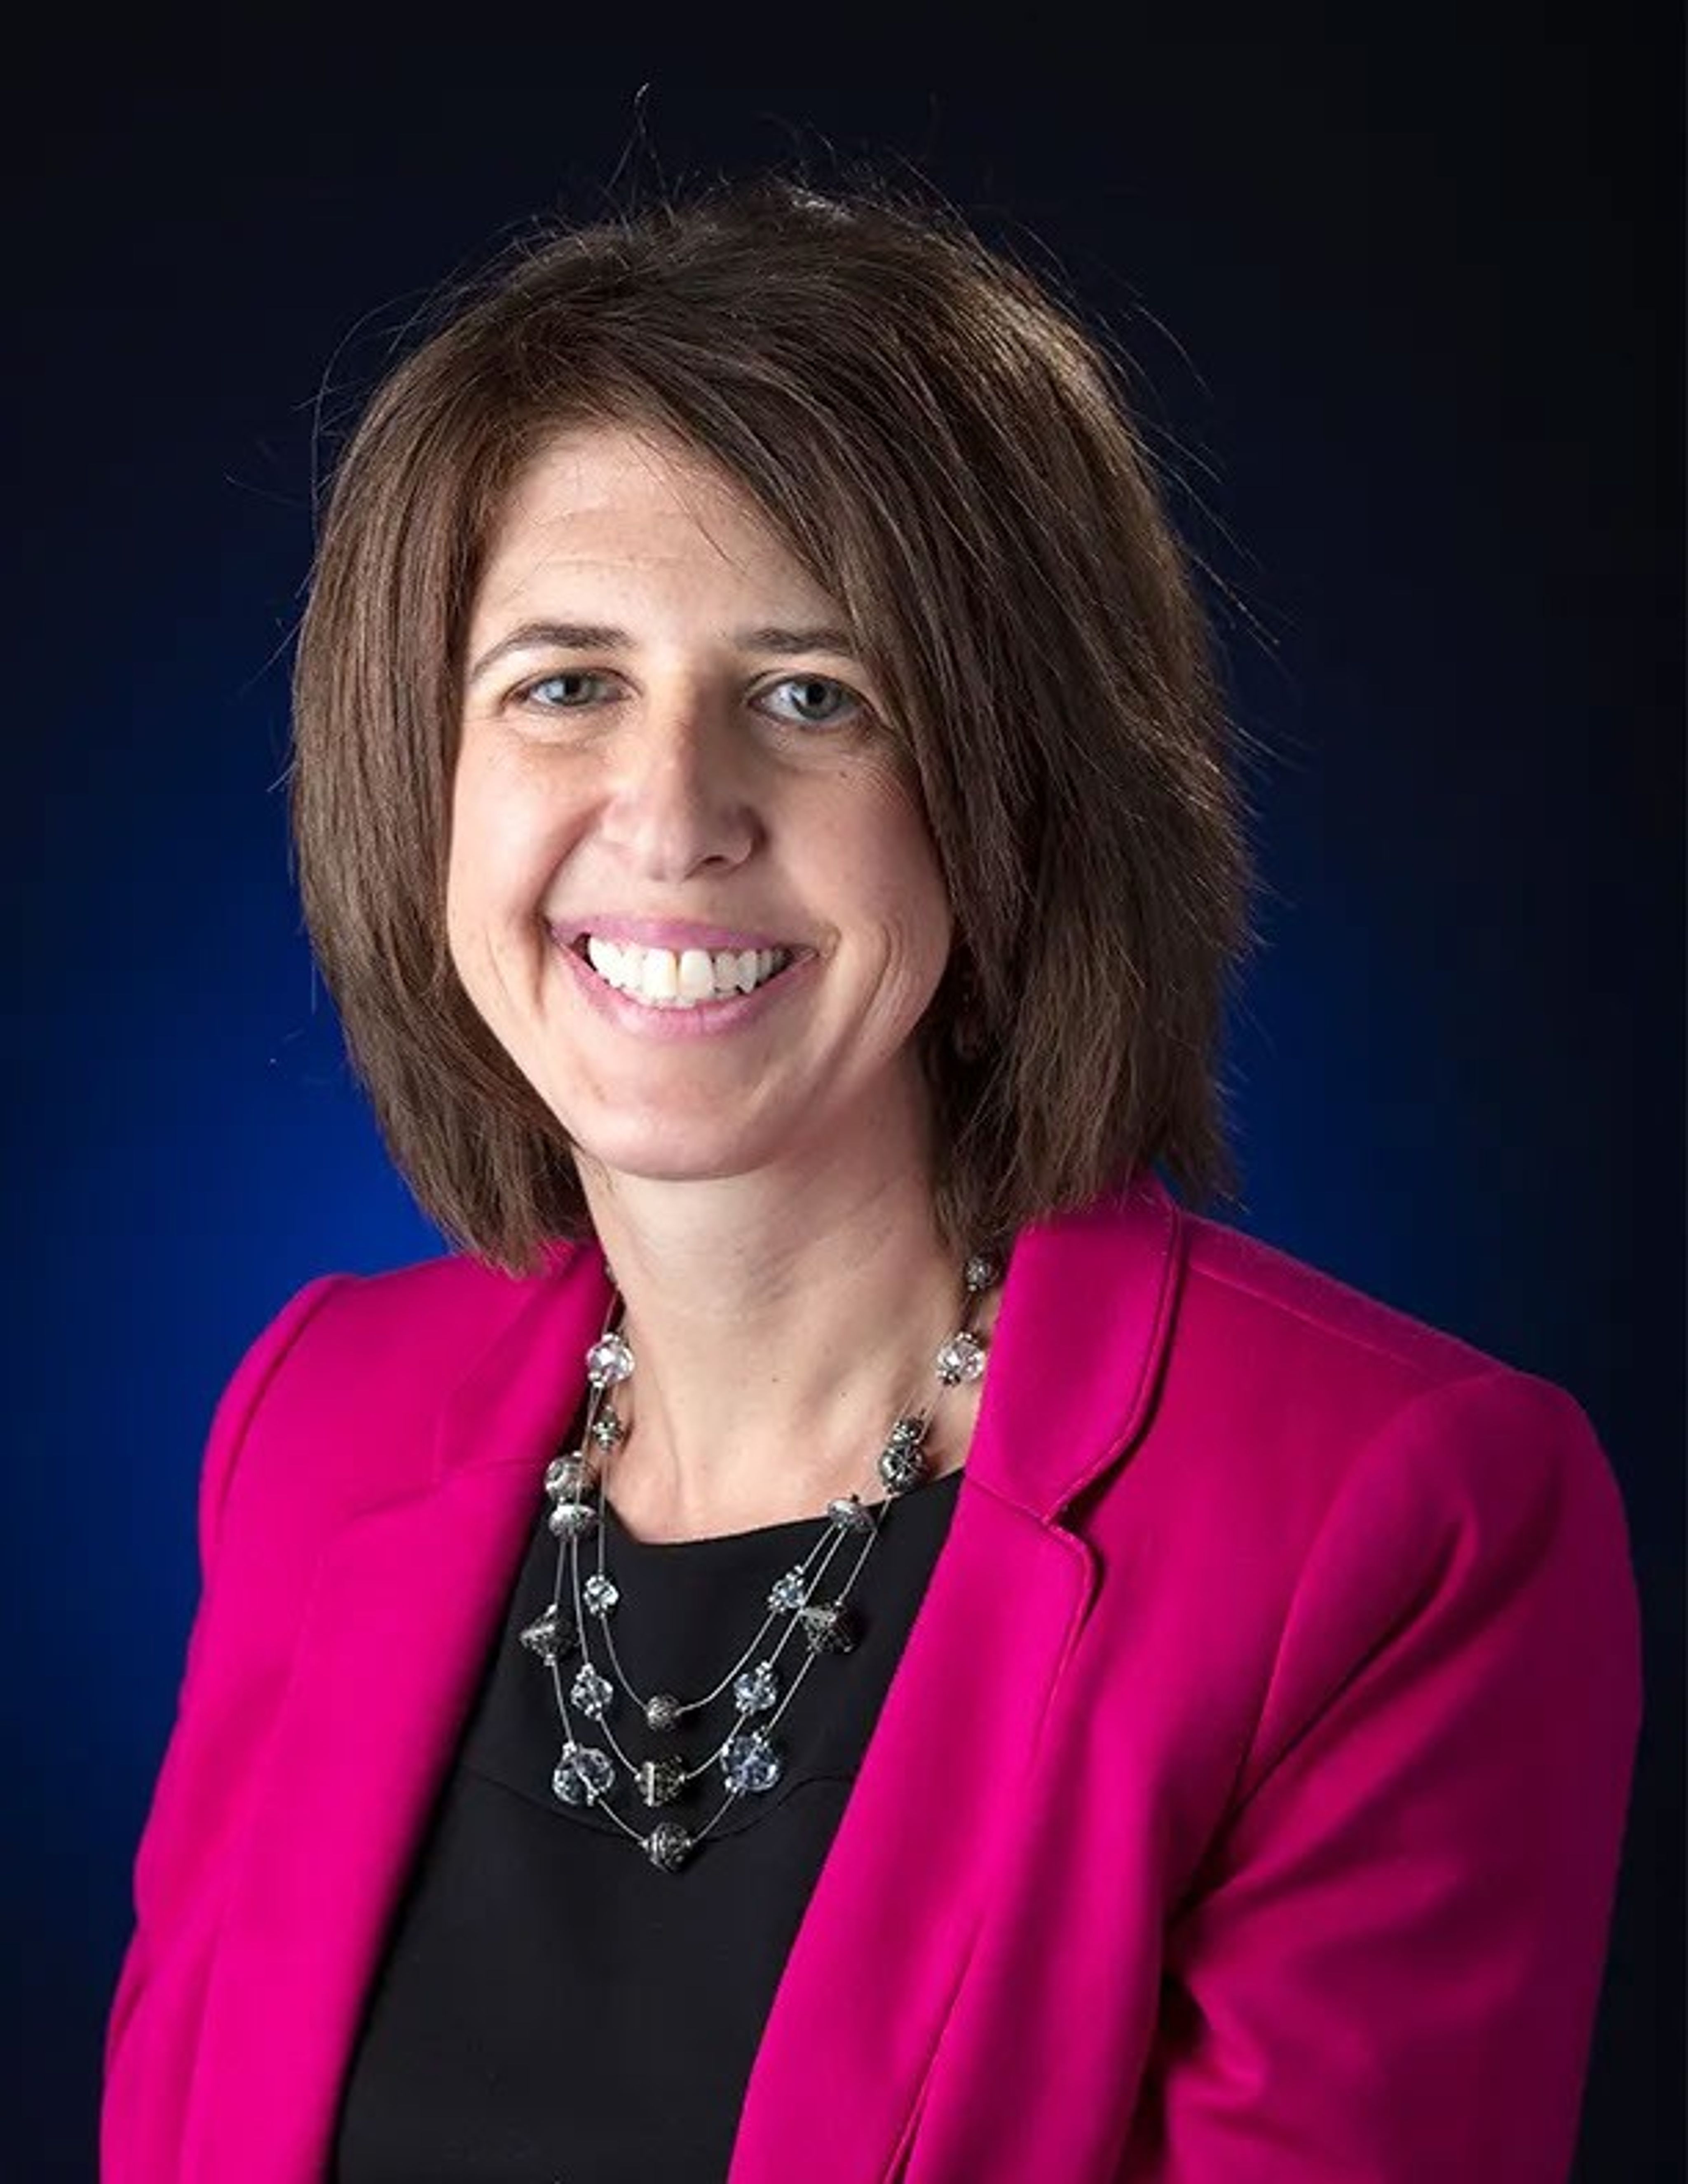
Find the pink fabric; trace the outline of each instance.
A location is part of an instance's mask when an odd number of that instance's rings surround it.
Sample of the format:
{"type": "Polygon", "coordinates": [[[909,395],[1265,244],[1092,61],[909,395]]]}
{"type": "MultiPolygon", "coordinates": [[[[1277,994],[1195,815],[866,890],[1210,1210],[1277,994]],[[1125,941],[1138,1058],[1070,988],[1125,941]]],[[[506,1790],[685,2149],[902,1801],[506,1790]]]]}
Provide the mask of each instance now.
{"type": "MultiPolygon", "coordinates": [[[[1026,1234],[1012,1257],[978,1428],[952,1527],[775,1997],[745,2098],[729,2184],[1559,2184],[1569,2169],[1640,1722],[1640,1626],[1624,1508],[1607,1459],[1573,1400],[1218,1224],[1189,1217],[1149,1178],[1115,1200],[1026,1234]]],[[[383,1936],[525,1542],[540,1470],[572,1416],[606,1293],[595,1251],[561,1251],[545,1275],[517,1283],[462,1258],[310,1285],[260,1337],[224,1394],[210,1438],[201,1498],[205,1582],[174,1730],[136,1864],[137,1924],[111,2013],[102,2144],[106,2184],[303,2184],[322,2175],[344,2070],[383,1936]]]]}

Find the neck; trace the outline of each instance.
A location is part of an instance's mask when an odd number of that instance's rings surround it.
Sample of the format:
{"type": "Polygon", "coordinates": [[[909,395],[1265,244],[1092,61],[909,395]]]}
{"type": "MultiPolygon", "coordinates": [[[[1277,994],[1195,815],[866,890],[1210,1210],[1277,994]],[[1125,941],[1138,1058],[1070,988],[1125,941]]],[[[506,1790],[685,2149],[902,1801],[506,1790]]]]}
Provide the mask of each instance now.
{"type": "Polygon", "coordinates": [[[675,1183],[580,1169],[595,1226],[627,1306],[623,1330],[636,1360],[634,1376],[615,1397],[630,1431],[612,1461],[607,1485],[619,1516],[639,1537],[693,1538],[818,1515],[835,1493],[880,1497],[875,1462],[893,1416],[938,1400],[926,1451],[935,1474],[964,1460],[980,1390],[976,1385],[939,1390],[931,1367],[938,1346],[962,1323],[961,1255],[945,1243],[936,1224],[925,1162],[885,1145],[871,1172],[843,1158],[791,1172],[675,1183]]]}

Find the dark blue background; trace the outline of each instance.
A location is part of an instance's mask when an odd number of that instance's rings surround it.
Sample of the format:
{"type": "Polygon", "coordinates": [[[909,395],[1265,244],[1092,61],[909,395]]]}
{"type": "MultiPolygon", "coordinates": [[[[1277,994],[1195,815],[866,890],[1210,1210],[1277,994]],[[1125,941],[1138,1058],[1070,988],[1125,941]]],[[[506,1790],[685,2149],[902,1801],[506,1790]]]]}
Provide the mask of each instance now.
{"type": "Polygon", "coordinates": [[[548,205],[590,212],[623,159],[672,176],[828,153],[910,159],[993,236],[1053,261],[1137,360],[1186,533],[1206,565],[1238,712],[1272,754],[1250,777],[1270,898],[1229,1050],[1249,1228],[1578,1394],[1597,1423],[1627,1498],[1647,1616],[1649,1711],[1585,2129],[1585,2177],[1671,2176],[1681,2080],[1683,1100],[1680,52],[1618,8],[1595,47],[1492,16],[1449,46],[1381,30],[1350,44],[1137,45],[1132,68],[976,88],[862,89],[802,74],[764,86],[656,77],[637,131],[634,71],[582,80],[567,38],[472,69],[459,50],[308,61],[97,48],[14,97],[8,794],[10,1386],[19,1398],[6,1479],[9,1650],[5,2135],[31,2178],[90,2175],[99,2035],[128,1921],[128,1865],[168,1725],[194,1591],[193,1497],[209,1409],[238,1351],[298,1284],[327,1268],[377,1268],[438,1248],[388,1167],[347,1073],[300,935],[284,831],[285,654],[308,561],[315,410],[342,422],[428,289],[548,205]]]}

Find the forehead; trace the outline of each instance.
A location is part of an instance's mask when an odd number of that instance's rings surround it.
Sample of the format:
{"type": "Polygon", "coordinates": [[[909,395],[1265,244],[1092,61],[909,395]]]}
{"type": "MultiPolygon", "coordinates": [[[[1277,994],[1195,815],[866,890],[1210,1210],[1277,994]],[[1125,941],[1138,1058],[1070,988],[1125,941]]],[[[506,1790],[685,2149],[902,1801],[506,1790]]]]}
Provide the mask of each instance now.
{"type": "Polygon", "coordinates": [[[776,591],[791,604],[823,605],[824,594],[741,485],[707,455],[651,428],[606,426],[577,427],[557,434],[515,476],[493,529],[478,603],[478,613],[496,612],[512,593],[549,578],[679,577],[692,586],[776,591]]]}

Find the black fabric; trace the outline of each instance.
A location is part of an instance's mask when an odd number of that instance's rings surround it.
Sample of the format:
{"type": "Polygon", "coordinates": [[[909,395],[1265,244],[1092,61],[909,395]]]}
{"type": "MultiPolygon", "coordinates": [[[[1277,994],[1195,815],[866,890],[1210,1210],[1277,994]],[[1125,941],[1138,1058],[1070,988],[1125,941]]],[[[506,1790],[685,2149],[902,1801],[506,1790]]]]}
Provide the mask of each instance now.
{"type": "MultiPolygon", "coordinates": [[[[953,1471],[895,1502],[849,1598],[861,1635],[849,1654],[818,1658],[775,1731],[786,1769],[772,1791],[741,1798],[679,1873],[662,1873],[599,1811],[560,1804],[550,1785],[562,1735],[548,1671],[517,1640],[551,1599],[556,1554],[543,1498],[506,1618],[390,1932],[344,2086],[332,2176],[344,2184],[721,2184],[750,2070],[779,1979],[947,1529],[963,1474],[953,1471]]],[[[818,1518],[709,1540],[655,1544],[632,1539],[609,1510],[606,1564],[622,1591],[614,1635],[629,1680],[637,1691],[711,1690],[747,1643],[769,1585],[805,1556],[824,1527],[818,1518]]],[[[733,1716],[726,1697],[665,1739],[648,1732],[619,1691],[609,1717],[629,1758],[676,1747],[690,1764],[714,1747],[733,1716]]],[[[699,1829],[725,1791],[718,1769],[662,1812],[699,1829]]],[[[634,1826],[652,1819],[619,1769],[611,1802],[634,1826]]],[[[830,1568],[839,1584],[859,1548],[847,1539],[830,1568]]],[[[793,1669],[808,1651],[794,1636],[779,1665],[793,1669]]],[[[601,1634],[591,1633],[591,1658],[606,1669],[601,1634]]]]}

